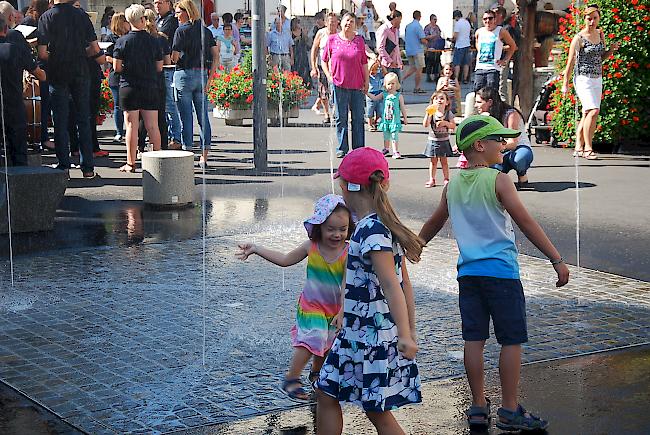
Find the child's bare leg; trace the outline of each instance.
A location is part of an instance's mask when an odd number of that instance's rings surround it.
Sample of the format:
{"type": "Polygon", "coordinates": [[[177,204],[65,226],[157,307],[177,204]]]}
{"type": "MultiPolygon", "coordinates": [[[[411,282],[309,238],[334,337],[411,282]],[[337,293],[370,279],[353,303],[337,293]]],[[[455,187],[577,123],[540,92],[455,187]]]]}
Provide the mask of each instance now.
{"type": "Polygon", "coordinates": [[[382,412],[366,412],[367,416],[375,427],[378,435],[404,435],[405,433],[390,411],[386,411],[382,412]]]}
{"type": "Polygon", "coordinates": [[[398,145],[398,141],[396,140],[391,140],[391,145],[393,154],[397,153],[399,152],[398,145]]]}
{"type": "Polygon", "coordinates": [[[449,173],[448,158],[446,157],[440,157],[440,160],[443,174],[444,180],[449,180],[449,173]]]}
{"type": "Polygon", "coordinates": [[[464,354],[464,364],[472,395],[472,404],[483,407],[486,406],[485,393],[484,368],[484,360],[483,353],[485,341],[465,341],[464,354]]]}
{"type": "Polygon", "coordinates": [[[431,157],[430,160],[429,168],[430,174],[430,180],[435,180],[437,169],[438,157],[431,157]]]}
{"type": "Polygon", "coordinates": [[[289,368],[286,374],[286,379],[299,379],[301,375],[302,371],[307,364],[312,355],[306,348],[300,346],[296,346],[293,353],[289,368]]]}
{"type": "Polygon", "coordinates": [[[313,355],[311,370],[309,371],[319,373],[323,365],[326,358],[325,356],[321,357],[322,356],[313,355]]]}
{"type": "Polygon", "coordinates": [[[390,140],[384,139],[383,146],[385,150],[390,149],[391,140],[390,142],[390,140]]]}
{"type": "Polygon", "coordinates": [[[499,370],[502,393],[502,406],[507,409],[513,411],[517,410],[518,400],[518,388],[520,376],[521,358],[521,345],[508,345],[502,347],[500,354],[499,365],[499,370]]]}
{"type": "Polygon", "coordinates": [[[342,433],[343,425],[342,411],[338,401],[332,397],[327,395],[321,391],[317,389],[317,411],[316,415],[317,425],[317,433],[320,435],[339,435],[342,433]]]}

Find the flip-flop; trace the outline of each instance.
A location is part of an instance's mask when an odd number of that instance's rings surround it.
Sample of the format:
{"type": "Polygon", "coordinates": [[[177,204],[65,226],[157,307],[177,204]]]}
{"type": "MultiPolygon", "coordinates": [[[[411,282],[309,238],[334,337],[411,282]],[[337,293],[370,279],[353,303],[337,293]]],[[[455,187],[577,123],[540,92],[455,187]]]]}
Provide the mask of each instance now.
{"type": "Polygon", "coordinates": [[[588,152],[584,152],[583,157],[588,160],[598,160],[598,158],[597,154],[593,151],[586,151],[588,152]]]}
{"type": "Polygon", "coordinates": [[[436,186],[436,184],[435,180],[429,180],[425,185],[426,188],[431,188],[436,186]]]}
{"type": "Polygon", "coordinates": [[[573,153],[573,157],[582,157],[583,155],[583,151],[575,150],[573,153]]]}

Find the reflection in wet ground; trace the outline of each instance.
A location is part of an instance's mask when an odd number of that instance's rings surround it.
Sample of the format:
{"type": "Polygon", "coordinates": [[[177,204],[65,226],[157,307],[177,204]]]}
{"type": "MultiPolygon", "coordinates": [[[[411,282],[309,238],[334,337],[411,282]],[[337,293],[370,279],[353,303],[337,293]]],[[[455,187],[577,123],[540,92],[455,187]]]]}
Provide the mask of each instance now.
{"type": "MultiPolygon", "coordinates": [[[[17,286],[10,290],[5,275],[0,276],[0,284],[5,290],[0,296],[0,378],[90,433],[138,431],[162,432],[226,422],[296,407],[276,390],[291,352],[288,332],[293,322],[295,302],[304,279],[304,264],[285,269],[286,288],[283,292],[281,269],[255,258],[244,264],[234,259],[235,243],[247,239],[285,251],[305,240],[301,220],[311,212],[312,204],[298,197],[277,201],[231,198],[211,202],[207,215],[207,247],[206,365],[202,367],[203,319],[202,290],[202,250],[199,207],[180,211],[176,221],[172,212],[154,212],[127,205],[103,229],[107,247],[57,251],[45,255],[17,256],[16,263],[17,286]],[[283,221],[273,221],[272,216],[284,216],[283,221]]],[[[644,297],[648,284],[599,272],[579,273],[567,288],[555,290],[553,273],[547,262],[522,255],[522,278],[527,292],[531,341],[526,347],[525,361],[536,361],[650,341],[650,303],[644,297]]],[[[463,372],[459,317],[456,310],[455,245],[448,239],[438,239],[428,248],[423,261],[410,269],[415,288],[421,351],[418,358],[424,380],[446,378],[463,372]]],[[[486,350],[487,367],[496,367],[498,347],[492,339],[486,350]]],[[[444,408],[440,413],[448,412],[457,417],[458,408],[444,408]]]]}

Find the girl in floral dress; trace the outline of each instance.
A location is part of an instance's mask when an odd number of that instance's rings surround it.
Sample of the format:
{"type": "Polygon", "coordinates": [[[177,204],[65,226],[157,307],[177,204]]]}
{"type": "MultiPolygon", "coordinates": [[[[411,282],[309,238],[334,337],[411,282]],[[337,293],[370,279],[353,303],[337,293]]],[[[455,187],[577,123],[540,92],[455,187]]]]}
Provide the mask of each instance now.
{"type": "Polygon", "coordinates": [[[414,359],[417,351],[415,332],[415,313],[413,291],[403,257],[415,262],[419,260],[423,244],[419,238],[399,221],[386,195],[389,176],[388,163],[380,152],[372,148],[366,147],[354,150],[343,159],[335,177],[339,177],[343,197],[353,214],[360,218],[351,239],[348,254],[342,328],[335,341],[321,370],[317,385],[317,434],[341,434],[343,425],[340,403],[350,403],[360,406],[380,433],[404,433],[390,411],[404,405],[421,402],[420,379],[418,368],[414,359]]]}

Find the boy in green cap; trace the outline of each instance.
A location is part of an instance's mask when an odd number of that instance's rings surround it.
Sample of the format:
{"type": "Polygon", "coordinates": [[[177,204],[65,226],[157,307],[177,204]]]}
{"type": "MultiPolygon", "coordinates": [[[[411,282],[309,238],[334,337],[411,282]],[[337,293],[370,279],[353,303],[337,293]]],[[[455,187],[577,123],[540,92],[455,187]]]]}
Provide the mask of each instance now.
{"type": "Polygon", "coordinates": [[[489,116],[475,115],[464,120],[456,129],[457,146],[468,159],[468,167],[455,176],[443,190],[441,201],[430,219],[424,224],[419,236],[427,242],[437,234],[449,217],[460,253],[458,262],[459,302],[462,324],[462,335],[465,342],[464,363],[472,395],[472,405],[466,412],[470,427],[488,427],[490,422],[490,402],[485,396],[483,356],[484,343],[489,336],[489,322],[491,317],[496,337],[501,347],[499,366],[502,394],[502,407],[498,409],[497,427],[506,430],[539,430],[548,427],[549,423],[527,412],[518,402],[518,389],[521,360],[521,344],[528,341],[524,295],[520,280],[512,218],[527,238],[549,259],[557,274],[556,287],[564,286],[569,280],[569,271],[562,258],[537,222],[530,216],[520,199],[510,177],[489,166],[502,163],[503,139],[520,135],[519,131],[506,128],[497,120],[489,116]]]}

